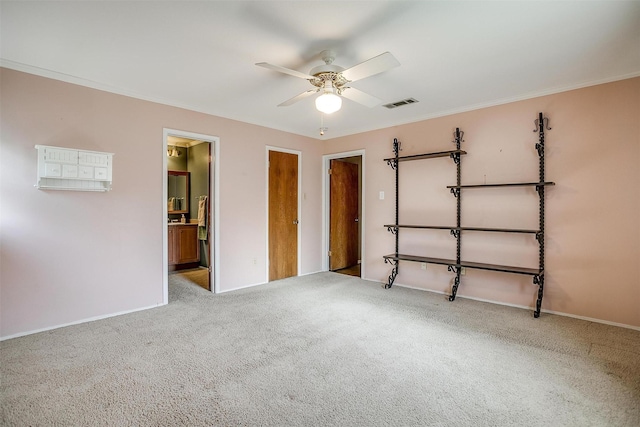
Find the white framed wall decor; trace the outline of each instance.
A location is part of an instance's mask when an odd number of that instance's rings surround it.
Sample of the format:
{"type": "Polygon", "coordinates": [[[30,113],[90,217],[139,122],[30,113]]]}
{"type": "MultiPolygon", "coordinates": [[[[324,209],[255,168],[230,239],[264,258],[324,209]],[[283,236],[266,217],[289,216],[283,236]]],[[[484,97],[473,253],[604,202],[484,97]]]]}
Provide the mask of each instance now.
{"type": "Polygon", "coordinates": [[[38,151],[37,176],[37,182],[35,186],[39,189],[44,190],[100,191],[110,191],[112,187],[112,177],[113,153],[90,151],[42,145],[34,146],[38,151]]]}

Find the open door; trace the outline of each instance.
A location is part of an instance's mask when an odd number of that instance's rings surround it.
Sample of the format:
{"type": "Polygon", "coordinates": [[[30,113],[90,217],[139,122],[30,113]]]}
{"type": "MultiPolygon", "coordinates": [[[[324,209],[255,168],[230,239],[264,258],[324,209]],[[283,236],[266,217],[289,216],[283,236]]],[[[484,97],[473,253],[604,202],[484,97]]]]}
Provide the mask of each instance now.
{"type": "Polygon", "coordinates": [[[190,201],[193,213],[190,217],[198,222],[197,234],[200,247],[200,259],[199,263],[201,274],[204,269],[206,281],[203,278],[201,286],[208,290],[213,291],[211,284],[211,280],[213,268],[211,260],[212,236],[212,213],[211,209],[212,205],[212,189],[210,184],[212,173],[212,143],[205,142],[201,144],[196,145],[191,148],[192,153],[189,163],[189,169],[193,171],[192,194],[190,201]]]}
{"type": "Polygon", "coordinates": [[[297,269],[298,261],[297,256],[298,244],[297,240],[298,230],[298,155],[289,153],[269,150],[269,157],[269,232],[269,281],[290,277],[297,276],[297,269]]]}
{"type": "Polygon", "coordinates": [[[357,164],[334,158],[331,162],[330,183],[330,203],[329,270],[334,271],[358,265],[359,250],[359,168],[357,164]]]}

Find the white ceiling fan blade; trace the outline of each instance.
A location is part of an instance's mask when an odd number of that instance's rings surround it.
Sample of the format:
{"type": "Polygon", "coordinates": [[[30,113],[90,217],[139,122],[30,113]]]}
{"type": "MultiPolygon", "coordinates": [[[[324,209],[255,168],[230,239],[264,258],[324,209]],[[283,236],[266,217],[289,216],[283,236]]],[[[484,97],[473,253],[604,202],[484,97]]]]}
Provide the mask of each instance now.
{"type": "Polygon", "coordinates": [[[346,98],[358,103],[366,106],[370,108],[374,107],[382,103],[382,100],[359,90],[351,87],[344,87],[342,91],[341,95],[346,98]]]}
{"type": "Polygon", "coordinates": [[[383,72],[400,65],[397,59],[389,52],[384,53],[379,55],[345,70],[341,73],[347,80],[352,82],[383,72]]]}
{"type": "Polygon", "coordinates": [[[265,62],[257,63],[255,65],[283,73],[293,76],[309,80],[315,78],[312,76],[304,73],[278,66],[270,64],[265,62]]]}
{"type": "Polygon", "coordinates": [[[301,100],[318,92],[319,89],[313,89],[304,92],[290,99],[285,101],[278,105],[279,107],[284,106],[288,106],[293,104],[301,100]]]}

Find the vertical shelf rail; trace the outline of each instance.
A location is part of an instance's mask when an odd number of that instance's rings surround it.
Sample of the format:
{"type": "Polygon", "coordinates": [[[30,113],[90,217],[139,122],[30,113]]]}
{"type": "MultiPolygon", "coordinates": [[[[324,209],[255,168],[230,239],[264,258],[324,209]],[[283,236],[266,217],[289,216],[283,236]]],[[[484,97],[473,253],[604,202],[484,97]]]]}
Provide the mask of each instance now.
{"type": "MultiPolygon", "coordinates": [[[[452,288],[452,292],[449,297],[449,301],[454,301],[460,283],[461,267],[461,213],[461,198],[462,194],[459,188],[452,189],[453,194],[456,198],[457,211],[456,222],[456,230],[451,230],[451,234],[456,238],[456,266],[449,265],[448,270],[455,273],[454,284],[452,288]]],[[[459,128],[455,129],[453,142],[456,146],[456,152],[451,154],[451,157],[456,165],[457,171],[457,181],[456,185],[460,188],[461,182],[461,156],[460,154],[462,138],[464,134],[459,128]]]]}
{"type": "Polygon", "coordinates": [[[539,231],[536,236],[539,246],[539,274],[533,276],[533,283],[538,285],[538,293],[536,303],[536,308],[534,312],[534,317],[537,318],[540,316],[541,306],[544,290],[545,253],[545,245],[544,241],[545,235],[545,166],[544,156],[545,140],[545,130],[552,130],[549,126],[549,119],[540,112],[537,120],[535,120],[536,128],[533,132],[539,132],[539,142],[535,145],[539,158],[539,183],[536,187],[539,197],[539,231]]]}
{"type": "MultiPolygon", "coordinates": [[[[396,138],[394,139],[392,148],[394,153],[394,158],[386,160],[387,162],[395,172],[395,227],[389,227],[389,231],[394,234],[395,240],[395,255],[398,256],[399,250],[399,227],[397,226],[399,223],[399,153],[401,150],[401,142],[396,138]]],[[[399,267],[399,261],[391,259],[385,258],[385,263],[390,263],[393,267],[390,275],[389,275],[387,284],[385,284],[385,288],[391,288],[397,276],[399,267]]]]}

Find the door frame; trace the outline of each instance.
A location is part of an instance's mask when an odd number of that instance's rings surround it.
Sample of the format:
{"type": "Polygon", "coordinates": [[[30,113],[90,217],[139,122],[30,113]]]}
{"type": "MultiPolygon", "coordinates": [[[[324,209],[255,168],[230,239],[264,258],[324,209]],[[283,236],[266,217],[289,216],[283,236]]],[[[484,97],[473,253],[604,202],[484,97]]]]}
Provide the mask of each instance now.
{"type": "Polygon", "coordinates": [[[297,242],[297,276],[301,276],[301,238],[302,234],[301,231],[303,222],[302,217],[302,151],[272,146],[267,145],[265,148],[265,192],[266,225],[265,230],[266,235],[265,246],[265,251],[266,257],[265,264],[266,266],[264,283],[269,283],[270,260],[269,249],[269,151],[275,151],[298,155],[298,180],[297,209],[298,213],[297,242]]]}
{"type": "Polygon", "coordinates": [[[361,196],[361,217],[359,218],[361,230],[360,236],[361,262],[361,278],[365,279],[365,225],[366,209],[365,196],[366,192],[365,165],[365,149],[352,151],[323,155],[322,170],[323,177],[322,184],[322,198],[323,208],[322,231],[322,271],[329,271],[329,255],[328,257],[330,230],[330,177],[327,171],[329,170],[331,160],[347,158],[350,157],[361,156],[362,160],[361,165],[361,179],[362,183],[361,196]]]}
{"type": "Polygon", "coordinates": [[[168,171],[167,152],[168,147],[167,140],[168,136],[204,141],[211,144],[211,157],[209,183],[210,193],[213,192],[209,217],[210,229],[212,233],[213,241],[210,248],[213,252],[211,259],[212,263],[212,270],[209,279],[211,293],[220,293],[220,205],[219,201],[220,193],[220,137],[167,128],[163,128],[162,154],[163,164],[162,212],[163,266],[163,304],[168,304],[168,212],[166,198],[168,188],[167,169],[168,171]],[[213,169],[211,174],[211,165],[213,169]]]}

